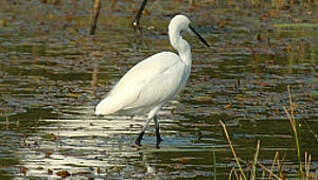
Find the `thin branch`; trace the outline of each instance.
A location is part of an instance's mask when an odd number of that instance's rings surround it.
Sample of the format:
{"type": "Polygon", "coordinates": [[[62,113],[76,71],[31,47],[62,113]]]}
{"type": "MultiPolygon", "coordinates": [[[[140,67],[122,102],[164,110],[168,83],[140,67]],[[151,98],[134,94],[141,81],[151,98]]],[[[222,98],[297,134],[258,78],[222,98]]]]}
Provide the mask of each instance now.
{"type": "Polygon", "coordinates": [[[100,10],[101,5],[101,1],[99,0],[95,0],[94,3],[94,5],[91,17],[90,18],[90,29],[89,33],[90,35],[94,35],[95,33],[96,28],[97,26],[97,22],[100,10]]]}

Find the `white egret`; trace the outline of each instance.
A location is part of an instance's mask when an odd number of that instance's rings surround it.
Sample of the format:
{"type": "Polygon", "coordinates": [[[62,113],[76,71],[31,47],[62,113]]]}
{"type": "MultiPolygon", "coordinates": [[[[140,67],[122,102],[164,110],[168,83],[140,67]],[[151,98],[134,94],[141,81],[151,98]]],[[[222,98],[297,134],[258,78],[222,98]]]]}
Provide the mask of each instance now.
{"type": "Polygon", "coordinates": [[[162,140],[159,131],[159,123],[156,115],[160,108],[170,100],[185,86],[190,74],[192,61],[190,45],[182,37],[180,33],[185,30],[194,32],[205,45],[209,47],[208,43],[190,26],[190,21],[185,15],[176,15],[171,21],[168,27],[169,33],[170,44],[177,50],[178,54],[171,52],[164,52],[158,53],[147,58],[137,64],[128,71],[119,81],[108,94],[106,98],[101,101],[96,107],[95,112],[96,115],[106,115],[118,112],[131,115],[148,113],[148,118],[145,124],[135,142],[139,146],[141,146],[141,141],[151,119],[154,119],[156,129],[157,147],[162,140]]]}

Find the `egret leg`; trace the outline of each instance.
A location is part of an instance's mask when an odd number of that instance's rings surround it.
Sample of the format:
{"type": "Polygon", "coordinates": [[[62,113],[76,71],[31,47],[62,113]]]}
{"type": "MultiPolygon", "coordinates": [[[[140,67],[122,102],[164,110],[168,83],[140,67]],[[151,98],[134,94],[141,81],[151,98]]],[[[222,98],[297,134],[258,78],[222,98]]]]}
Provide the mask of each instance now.
{"type": "Polygon", "coordinates": [[[135,144],[139,146],[141,146],[141,142],[146,129],[148,128],[149,123],[152,118],[148,118],[148,119],[145,124],[142,130],[135,141],[135,144]]]}
{"type": "Polygon", "coordinates": [[[157,143],[157,147],[159,145],[162,140],[160,136],[159,127],[159,122],[157,118],[157,115],[154,116],[154,121],[156,129],[156,133],[157,143]]]}
{"type": "Polygon", "coordinates": [[[144,131],[141,131],[136,140],[135,139],[135,143],[137,146],[141,146],[141,141],[143,137],[144,133],[144,131]]]}

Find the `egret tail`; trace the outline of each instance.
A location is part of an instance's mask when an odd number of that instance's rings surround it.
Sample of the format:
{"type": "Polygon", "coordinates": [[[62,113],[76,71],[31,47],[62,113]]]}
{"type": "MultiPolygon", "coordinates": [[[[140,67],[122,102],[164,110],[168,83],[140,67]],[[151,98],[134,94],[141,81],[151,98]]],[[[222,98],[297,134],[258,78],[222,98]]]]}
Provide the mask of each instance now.
{"type": "Polygon", "coordinates": [[[114,98],[112,96],[108,96],[108,97],[104,99],[96,106],[95,113],[97,115],[106,115],[114,113],[118,111],[122,108],[122,104],[120,103],[114,98]]]}

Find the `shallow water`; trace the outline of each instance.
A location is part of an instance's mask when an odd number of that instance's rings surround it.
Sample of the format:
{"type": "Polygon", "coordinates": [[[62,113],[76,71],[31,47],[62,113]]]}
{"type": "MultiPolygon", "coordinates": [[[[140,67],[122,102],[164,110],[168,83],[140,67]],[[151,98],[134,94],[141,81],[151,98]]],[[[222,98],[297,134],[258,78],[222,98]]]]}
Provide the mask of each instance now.
{"type": "MultiPolygon", "coordinates": [[[[296,117],[301,123],[300,133],[302,152],[308,151],[312,156],[311,173],[318,173],[318,143],[316,137],[318,130],[318,58],[317,3],[276,4],[271,2],[261,3],[223,1],[199,2],[194,9],[189,9],[187,1],[155,1],[149,3],[150,14],[142,17],[143,32],[136,34],[130,25],[139,2],[127,1],[118,1],[112,10],[111,3],[104,3],[98,26],[97,33],[94,37],[87,36],[88,23],[91,1],[78,0],[56,3],[50,0],[46,4],[35,0],[27,1],[0,1],[0,114],[0,178],[38,178],[59,177],[58,172],[65,171],[69,172],[73,178],[120,179],[212,179],[215,166],[218,179],[225,179],[229,174],[231,168],[236,166],[219,121],[225,122],[236,150],[241,159],[252,161],[258,139],[262,140],[259,161],[270,168],[275,152],[279,152],[281,158],[285,157],[283,172],[289,178],[296,177],[298,161],[295,143],[289,122],[283,110],[283,106],[289,106],[287,85],[291,86],[292,97],[296,108],[296,117]],[[160,111],[159,116],[163,141],[159,149],[155,149],[155,132],[152,124],[143,141],[144,148],[138,149],[132,146],[139,131],[145,121],[145,117],[134,117],[116,116],[98,117],[93,115],[93,108],[127,70],[142,59],[155,53],[166,50],[173,51],[169,44],[166,28],[172,14],[183,12],[191,18],[194,25],[213,47],[206,49],[194,36],[186,36],[193,50],[193,67],[189,82],[182,93],[160,111]],[[216,156],[216,164],[212,164],[213,151],[216,156]]],[[[258,168],[259,177],[263,169],[258,168]]]]}

